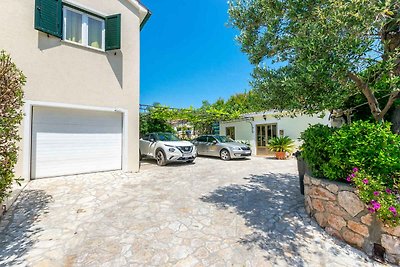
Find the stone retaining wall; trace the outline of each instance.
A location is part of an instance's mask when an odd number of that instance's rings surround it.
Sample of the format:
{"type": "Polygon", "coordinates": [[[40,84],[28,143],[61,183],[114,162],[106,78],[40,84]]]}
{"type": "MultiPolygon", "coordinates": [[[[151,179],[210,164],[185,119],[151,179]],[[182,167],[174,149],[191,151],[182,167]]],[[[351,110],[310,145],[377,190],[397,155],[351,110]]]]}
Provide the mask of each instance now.
{"type": "Polygon", "coordinates": [[[370,214],[366,206],[358,197],[355,193],[355,188],[346,184],[327,180],[318,179],[305,175],[304,181],[305,187],[305,207],[308,214],[315,219],[320,226],[327,232],[333,236],[346,242],[351,245],[364,251],[370,256],[382,258],[388,262],[400,265],[400,227],[392,228],[384,226],[375,215],[370,214]]]}

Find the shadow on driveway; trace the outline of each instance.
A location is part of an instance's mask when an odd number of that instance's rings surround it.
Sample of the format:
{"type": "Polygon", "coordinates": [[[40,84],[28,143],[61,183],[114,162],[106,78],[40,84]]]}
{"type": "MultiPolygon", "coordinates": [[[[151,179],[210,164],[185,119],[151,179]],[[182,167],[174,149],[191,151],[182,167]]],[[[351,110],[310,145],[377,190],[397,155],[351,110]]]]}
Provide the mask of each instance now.
{"type": "MultiPolygon", "coordinates": [[[[202,201],[215,204],[218,208],[225,209],[232,208],[245,219],[246,225],[254,230],[252,234],[247,235],[241,238],[238,242],[249,247],[257,246],[271,256],[267,256],[265,260],[272,261],[277,256],[281,257],[290,266],[303,266],[308,264],[303,259],[301,251],[307,248],[306,243],[312,242],[317,245],[319,240],[313,240],[313,236],[309,232],[310,228],[315,230],[315,227],[310,225],[310,220],[304,210],[304,198],[300,193],[298,176],[284,173],[270,173],[263,175],[252,175],[244,179],[248,180],[248,184],[240,185],[235,184],[223,187],[217,189],[209,195],[201,198],[202,201]]],[[[317,257],[324,255],[314,252],[308,252],[317,257]]]]}
{"type": "Polygon", "coordinates": [[[52,202],[52,197],[41,190],[24,190],[20,195],[17,201],[14,205],[4,216],[0,221],[0,266],[14,266],[23,263],[23,257],[34,244],[34,240],[33,236],[44,230],[39,227],[35,226],[35,222],[40,221],[42,215],[48,213],[48,203],[52,202]]]}

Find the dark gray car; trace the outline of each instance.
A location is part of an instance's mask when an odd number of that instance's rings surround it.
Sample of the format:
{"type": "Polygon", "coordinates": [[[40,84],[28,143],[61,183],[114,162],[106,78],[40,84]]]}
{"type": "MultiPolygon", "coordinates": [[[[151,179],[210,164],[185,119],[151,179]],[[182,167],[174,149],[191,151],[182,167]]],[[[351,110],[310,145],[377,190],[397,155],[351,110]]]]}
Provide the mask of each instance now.
{"type": "Polygon", "coordinates": [[[232,158],[243,158],[251,156],[251,150],[249,146],[241,143],[236,142],[230,138],[225,136],[215,135],[202,135],[192,141],[192,143],[196,146],[198,155],[210,156],[214,156],[219,157],[223,160],[229,160],[232,158]]]}

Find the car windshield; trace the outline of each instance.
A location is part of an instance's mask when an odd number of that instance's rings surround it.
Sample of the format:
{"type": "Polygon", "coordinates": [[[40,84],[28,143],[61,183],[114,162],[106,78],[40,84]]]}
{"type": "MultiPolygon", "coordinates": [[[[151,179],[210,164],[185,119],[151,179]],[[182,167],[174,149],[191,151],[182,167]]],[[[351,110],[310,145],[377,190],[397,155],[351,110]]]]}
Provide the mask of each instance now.
{"type": "Polygon", "coordinates": [[[180,139],[173,134],[171,133],[158,133],[156,134],[157,140],[162,141],[180,141],[180,139]]]}
{"type": "Polygon", "coordinates": [[[222,143],[233,142],[235,141],[229,137],[225,136],[214,136],[218,141],[218,142],[222,143]]]}

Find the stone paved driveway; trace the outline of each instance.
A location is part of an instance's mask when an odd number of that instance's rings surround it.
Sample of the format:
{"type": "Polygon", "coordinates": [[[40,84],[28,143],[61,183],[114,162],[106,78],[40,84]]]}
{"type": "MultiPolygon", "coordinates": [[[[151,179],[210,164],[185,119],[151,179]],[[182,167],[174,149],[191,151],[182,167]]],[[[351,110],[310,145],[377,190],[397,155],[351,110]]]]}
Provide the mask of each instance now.
{"type": "Polygon", "coordinates": [[[119,172],[103,173],[38,180],[31,182],[24,191],[13,208],[0,223],[0,266],[223,266],[378,266],[361,253],[327,235],[305,215],[302,197],[299,192],[294,160],[283,161],[261,158],[226,162],[210,158],[198,158],[196,164],[159,167],[147,161],[140,174],[126,174],[119,172]]]}

